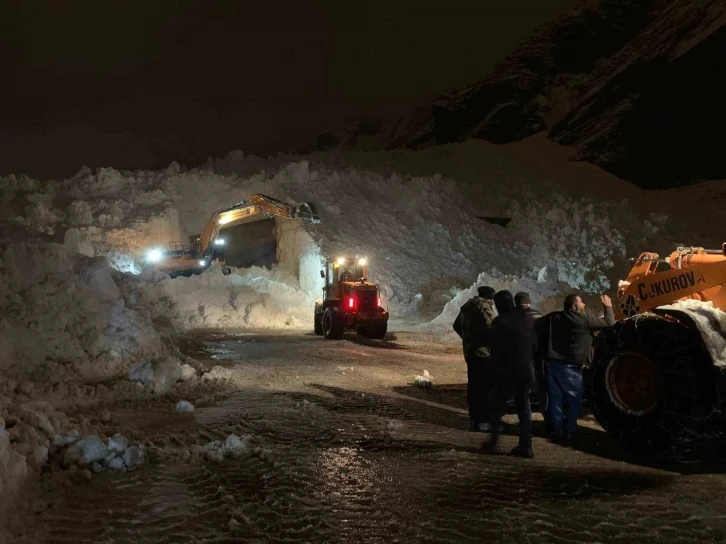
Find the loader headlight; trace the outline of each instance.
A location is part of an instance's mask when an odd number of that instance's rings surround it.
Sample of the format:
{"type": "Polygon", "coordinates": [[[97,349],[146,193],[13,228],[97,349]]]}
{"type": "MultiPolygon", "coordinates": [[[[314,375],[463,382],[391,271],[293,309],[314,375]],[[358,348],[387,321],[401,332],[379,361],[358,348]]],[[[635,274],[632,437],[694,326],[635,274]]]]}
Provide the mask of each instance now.
{"type": "Polygon", "coordinates": [[[224,238],[217,238],[216,240],[215,238],[214,244],[220,246],[224,245],[226,242],[224,238]]]}
{"type": "Polygon", "coordinates": [[[346,259],[343,257],[339,257],[337,260],[337,264],[340,265],[344,265],[346,263],[346,259]]]}
{"type": "Polygon", "coordinates": [[[147,253],[147,259],[148,261],[153,263],[158,262],[163,259],[163,253],[161,249],[155,248],[154,248],[147,253]]]}
{"type": "Polygon", "coordinates": [[[360,259],[359,260],[359,266],[365,266],[367,262],[367,260],[366,258],[362,258],[360,259]]]}
{"type": "Polygon", "coordinates": [[[206,260],[200,260],[199,263],[200,266],[203,267],[206,265],[206,260]]]}

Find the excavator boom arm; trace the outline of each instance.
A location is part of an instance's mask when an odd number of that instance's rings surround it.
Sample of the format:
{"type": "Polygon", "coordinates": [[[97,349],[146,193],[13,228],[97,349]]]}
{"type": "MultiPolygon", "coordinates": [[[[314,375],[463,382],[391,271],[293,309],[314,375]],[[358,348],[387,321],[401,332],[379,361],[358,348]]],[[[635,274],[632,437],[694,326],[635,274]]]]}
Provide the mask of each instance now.
{"type": "Polygon", "coordinates": [[[319,215],[314,205],[310,203],[304,202],[296,206],[292,206],[274,198],[256,192],[249,199],[239,202],[228,208],[214,212],[202,231],[199,240],[199,254],[205,257],[211,245],[217,237],[221,228],[232,226],[244,221],[257,214],[261,214],[268,218],[275,217],[298,218],[313,223],[320,223],[319,215]]]}

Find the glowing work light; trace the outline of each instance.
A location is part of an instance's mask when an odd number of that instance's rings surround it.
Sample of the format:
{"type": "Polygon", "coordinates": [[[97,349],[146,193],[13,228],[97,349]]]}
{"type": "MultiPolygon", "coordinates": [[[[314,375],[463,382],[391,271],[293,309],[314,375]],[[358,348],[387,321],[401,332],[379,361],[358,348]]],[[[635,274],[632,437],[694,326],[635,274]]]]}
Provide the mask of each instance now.
{"type": "Polygon", "coordinates": [[[147,253],[147,259],[148,261],[153,263],[158,262],[163,259],[163,253],[161,249],[155,248],[154,248],[147,253]]]}

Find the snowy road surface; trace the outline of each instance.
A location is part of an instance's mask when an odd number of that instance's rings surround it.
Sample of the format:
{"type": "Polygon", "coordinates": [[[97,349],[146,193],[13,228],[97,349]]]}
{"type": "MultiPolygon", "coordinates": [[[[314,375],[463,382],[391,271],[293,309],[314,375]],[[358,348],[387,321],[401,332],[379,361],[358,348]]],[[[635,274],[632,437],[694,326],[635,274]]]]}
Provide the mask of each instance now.
{"type": "MultiPolygon", "coordinates": [[[[205,389],[198,398],[188,391],[114,406],[109,428],[146,444],[153,462],[134,472],[95,474],[92,479],[61,486],[46,478],[43,503],[35,513],[33,542],[151,543],[162,542],[629,542],[722,542],[726,540],[726,478],[720,468],[692,467],[688,471],[647,467],[626,459],[595,424],[586,422],[580,451],[565,449],[536,438],[534,461],[477,452],[484,435],[468,432],[464,393],[465,368],[457,345],[436,345],[429,336],[401,333],[388,342],[359,342],[354,335],[341,342],[329,342],[309,334],[239,334],[191,336],[184,349],[210,367],[218,363],[233,370],[234,382],[205,389]],[[251,450],[241,457],[217,462],[184,462],[190,446],[224,439],[229,435],[249,436],[251,450]],[[419,389],[411,383],[425,368],[433,376],[433,389],[419,389]],[[193,413],[177,414],[172,407],[181,399],[197,405],[193,413]]],[[[515,426],[509,424],[502,449],[513,447],[515,426]]]]}

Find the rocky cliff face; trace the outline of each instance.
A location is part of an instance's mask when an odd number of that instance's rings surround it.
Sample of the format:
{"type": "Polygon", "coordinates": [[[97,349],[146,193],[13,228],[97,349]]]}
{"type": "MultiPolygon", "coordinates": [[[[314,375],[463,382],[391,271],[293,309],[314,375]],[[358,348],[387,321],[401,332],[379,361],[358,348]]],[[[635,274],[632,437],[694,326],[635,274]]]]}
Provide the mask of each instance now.
{"type": "Polygon", "coordinates": [[[721,72],[726,68],[726,2],[722,0],[603,0],[583,3],[577,10],[544,27],[487,76],[473,86],[443,96],[393,124],[380,133],[385,148],[417,148],[475,138],[505,144],[546,130],[553,141],[577,148],[577,159],[589,161],[642,187],[672,186],[704,179],[726,178],[726,162],[721,160],[719,151],[726,137],[726,108],[722,105],[726,89],[721,72]]]}
{"type": "Polygon", "coordinates": [[[586,80],[586,88],[564,117],[553,125],[548,135],[560,144],[578,147],[578,158],[592,162],[617,175],[648,188],[677,185],[698,180],[726,178],[726,163],[721,159],[726,138],[726,85],[723,73],[726,68],[726,3],[722,0],[682,0],[670,3],[656,18],[622,49],[602,63],[586,80]]]}

